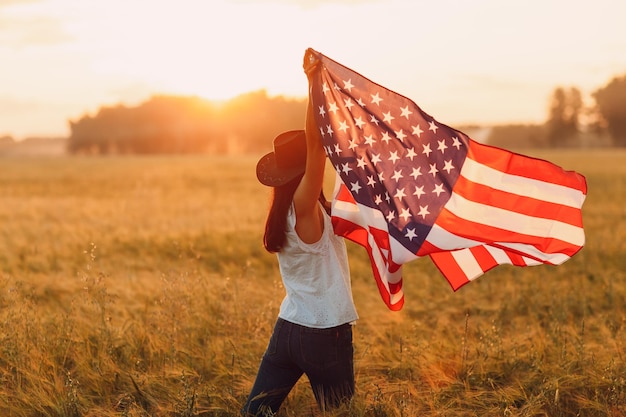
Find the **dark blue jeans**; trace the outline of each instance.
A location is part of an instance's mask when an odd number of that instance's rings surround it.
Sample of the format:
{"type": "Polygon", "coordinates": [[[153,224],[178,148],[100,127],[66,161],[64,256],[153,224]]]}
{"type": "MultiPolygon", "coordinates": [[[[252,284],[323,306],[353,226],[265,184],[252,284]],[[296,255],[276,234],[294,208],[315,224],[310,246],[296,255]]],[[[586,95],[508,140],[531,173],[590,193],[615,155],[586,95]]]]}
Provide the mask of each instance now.
{"type": "Polygon", "coordinates": [[[266,351],[262,359],[255,382],[241,413],[246,416],[269,415],[268,411],[276,413],[292,388],[303,374],[307,375],[317,402],[322,411],[338,407],[341,403],[351,400],[355,389],[352,335],[352,326],[348,324],[326,329],[316,329],[294,324],[279,318],[276,323],[266,351]]]}

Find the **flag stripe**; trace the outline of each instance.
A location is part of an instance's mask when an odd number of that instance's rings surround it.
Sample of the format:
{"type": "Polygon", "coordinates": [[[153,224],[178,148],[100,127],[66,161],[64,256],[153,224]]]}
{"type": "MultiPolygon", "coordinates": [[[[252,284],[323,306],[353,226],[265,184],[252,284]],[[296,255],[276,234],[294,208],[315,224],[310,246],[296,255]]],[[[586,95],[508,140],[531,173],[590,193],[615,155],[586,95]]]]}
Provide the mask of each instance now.
{"type": "Polygon", "coordinates": [[[538,218],[549,219],[558,219],[563,222],[577,227],[582,228],[582,221],[579,210],[575,208],[520,195],[514,194],[508,191],[502,191],[483,184],[470,181],[465,176],[460,176],[454,189],[455,193],[470,201],[478,202],[509,211],[518,213],[531,215],[538,218]]]}
{"type": "MultiPolygon", "coordinates": [[[[452,236],[459,236],[478,241],[483,236],[490,236],[484,243],[519,242],[534,248],[540,253],[548,257],[552,254],[566,254],[571,256],[577,252],[584,242],[574,245],[557,237],[544,237],[536,233],[522,233],[525,227],[521,224],[526,216],[522,216],[514,213],[507,216],[508,221],[514,221],[519,216],[520,224],[517,230],[507,230],[484,222],[485,217],[474,216],[479,220],[468,219],[468,207],[462,207],[462,213],[465,218],[458,216],[452,211],[444,208],[436,222],[440,227],[449,231],[452,236]]],[[[490,212],[498,210],[484,205],[484,210],[490,212]]],[[[536,221],[525,228],[532,232],[536,232],[532,227],[536,221]]],[[[429,233],[428,240],[437,246],[439,242],[434,242],[429,233]]],[[[546,233],[552,233],[548,226],[546,233]]]]}
{"type": "Polygon", "coordinates": [[[404,296],[401,281],[402,283],[401,275],[389,272],[385,261],[373,240],[371,231],[364,228],[357,224],[342,219],[339,221],[334,217],[333,224],[336,233],[341,235],[365,248],[372,264],[373,268],[374,277],[381,297],[390,310],[397,311],[403,308],[404,296]]]}
{"type": "Polygon", "coordinates": [[[457,290],[464,285],[477,278],[486,272],[499,265],[510,264],[517,266],[524,266],[539,265],[541,263],[532,259],[518,255],[518,254],[488,245],[471,247],[450,252],[439,252],[430,254],[431,259],[436,266],[447,279],[453,290],[457,290]]]}
{"type": "MultiPolygon", "coordinates": [[[[479,232],[475,234],[464,230],[458,234],[467,237],[483,236],[486,231],[483,227],[491,227],[490,231],[496,232],[500,229],[504,234],[489,235],[489,241],[518,241],[518,236],[531,236],[533,240],[544,238],[561,240],[576,246],[582,246],[584,242],[584,235],[581,228],[555,220],[539,218],[506,210],[480,203],[470,201],[455,193],[454,192],[437,220],[438,224],[442,225],[444,221],[450,221],[448,213],[454,215],[456,219],[462,219],[476,224],[479,232]]],[[[529,243],[523,239],[522,243],[529,243]]],[[[456,228],[448,230],[456,230],[456,228]]]]}
{"type": "Polygon", "coordinates": [[[531,245],[527,245],[512,243],[493,242],[493,244],[486,244],[473,240],[464,238],[452,232],[450,232],[436,225],[428,236],[427,240],[418,254],[419,257],[431,254],[449,251],[454,252],[466,248],[472,248],[485,245],[496,260],[500,263],[511,263],[510,258],[506,253],[523,253],[528,255],[527,265],[537,265],[544,262],[556,265],[563,263],[570,257],[566,254],[555,253],[547,255],[531,245]]]}
{"type": "MultiPolygon", "coordinates": [[[[460,175],[473,182],[485,185],[497,190],[501,190],[511,194],[529,197],[570,207],[579,208],[586,196],[578,189],[560,185],[535,179],[527,178],[498,170],[485,164],[476,161],[467,157],[460,175]]],[[[540,166],[535,168],[539,171],[545,169],[550,170],[548,166],[540,166]]],[[[469,149],[475,148],[473,142],[469,149]]]]}
{"type": "Polygon", "coordinates": [[[468,152],[468,157],[485,165],[495,170],[513,175],[536,180],[546,183],[550,183],[579,191],[586,196],[587,188],[585,180],[583,176],[573,171],[565,171],[560,167],[544,160],[518,154],[495,147],[473,142],[468,152]]]}
{"type": "MultiPolygon", "coordinates": [[[[517,257],[517,254],[510,250],[505,247],[503,248],[497,247],[490,245],[486,245],[487,249],[493,257],[498,264],[510,264],[514,263],[513,258],[514,256],[517,257]]],[[[523,263],[516,266],[524,266],[539,265],[543,262],[527,257],[522,257],[522,261],[523,263]]]]}
{"type": "Polygon", "coordinates": [[[498,263],[492,255],[491,253],[485,245],[474,247],[470,249],[472,256],[476,261],[479,265],[483,273],[491,268],[498,265],[498,263]]]}
{"type": "Polygon", "coordinates": [[[332,213],[333,226],[335,233],[344,237],[362,246],[366,249],[372,265],[375,281],[382,299],[391,311],[398,311],[403,307],[404,297],[402,286],[401,267],[389,259],[390,246],[394,243],[389,241],[388,234],[383,230],[376,228],[371,224],[378,224],[382,227],[387,226],[379,212],[366,207],[360,207],[337,175],[333,200],[332,213]],[[375,221],[364,221],[362,214],[367,211],[375,221]]]}
{"type": "Polygon", "coordinates": [[[545,263],[555,265],[561,264],[569,259],[581,249],[579,248],[569,246],[560,252],[548,253],[543,252],[534,246],[532,245],[527,245],[519,243],[501,242],[497,242],[493,245],[507,251],[507,253],[515,253],[528,258],[529,260],[524,261],[526,265],[538,265],[539,263],[545,263]],[[528,262],[532,259],[532,263],[528,262]]]}
{"type": "Polygon", "coordinates": [[[440,252],[431,254],[430,256],[435,265],[446,278],[451,286],[455,291],[467,283],[483,274],[485,272],[476,261],[468,249],[451,252],[440,252]]]}

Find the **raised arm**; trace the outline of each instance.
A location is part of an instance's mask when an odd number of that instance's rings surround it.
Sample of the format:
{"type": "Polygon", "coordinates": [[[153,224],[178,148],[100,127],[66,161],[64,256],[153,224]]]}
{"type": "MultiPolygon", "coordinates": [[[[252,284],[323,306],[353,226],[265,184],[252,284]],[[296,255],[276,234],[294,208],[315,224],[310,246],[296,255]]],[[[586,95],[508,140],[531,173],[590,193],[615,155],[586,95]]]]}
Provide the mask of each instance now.
{"type": "MultiPolygon", "coordinates": [[[[305,128],[307,147],[307,153],[305,173],[294,195],[294,203],[296,214],[296,231],[301,240],[307,243],[313,243],[321,239],[323,228],[323,217],[318,200],[323,186],[326,157],[322,144],[320,133],[314,118],[312,101],[309,96],[305,122],[305,128]]],[[[314,69],[315,63],[307,61],[306,56],[304,67],[309,78],[314,69]]]]}

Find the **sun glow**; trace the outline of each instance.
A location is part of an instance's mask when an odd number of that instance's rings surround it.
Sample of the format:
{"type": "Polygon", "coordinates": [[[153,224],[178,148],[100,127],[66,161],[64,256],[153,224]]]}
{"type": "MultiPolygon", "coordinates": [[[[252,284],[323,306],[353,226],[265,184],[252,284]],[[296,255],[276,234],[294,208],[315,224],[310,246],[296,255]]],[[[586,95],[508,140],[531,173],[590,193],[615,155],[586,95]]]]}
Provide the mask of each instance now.
{"type": "Polygon", "coordinates": [[[495,0],[478,0],[470,5],[452,0],[425,3],[408,0],[190,0],[162,1],[146,0],[94,2],[69,0],[0,0],[0,56],[2,80],[0,87],[0,135],[66,134],[67,121],[105,105],[138,103],[156,94],[189,95],[220,101],[263,89],[270,96],[282,95],[300,98],[306,96],[307,82],[301,66],[305,49],[310,46],[382,85],[412,99],[429,112],[450,123],[539,122],[545,117],[545,105],[552,89],[559,85],[576,85],[586,95],[626,69],[624,26],[619,20],[626,10],[626,3],[598,0],[593,7],[561,0],[511,4],[495,0]]]}
{"type": "Polygon", "coordinates": [[[126,14],[113,16],[108,8],[100,6],[101,10],[94,10],[89,5],[89,12],[93,18],[68,25],[68,30],[75,35],[80,47],[93,55],[92,66],[95,72],[103,77],[139,79],[145,89],[160,93],[195,95],[214,100],[225,100],[244,93],[263,89],[276,94],[306,95],[306,79],[303,73],[298,72],[301,57],[306,47],[299,41],[292,42],[271,28],[266,28],[262,34],[257,31],[261,26],[258,12],[274,13],[272,4],[267,4],[261,9],[253,4],[226,3],[219,0],[209,3],[182,0],[177,8],[157,2],[125,2],[126,14]],[[275,42],[274,35],[281,41],[282,59],[275,59],[276,51],[262,48],[250,48],[251,37],[266,38],[268,46],[275,42]],[[237,16],[237,24],[233,25],[232,20],[221,19],[215,13],[215,8],[229,7],[229,15],[237,16]],[[100,32],[110,30],[110,23],[114,18],[116,26],[115,33],[104,39],[100,32]],[[185,5],[193,4],[193,13],[185,14],[185,5]],[[250,32],[242,32],[242,28],[249,28],[250,32]],[[143,16],[139,23],[136,16],[143,16]],[[293,61],[285,65],[285,59],[293,61]],[[116,54],[108,53],[115,48],[116,54]]]}

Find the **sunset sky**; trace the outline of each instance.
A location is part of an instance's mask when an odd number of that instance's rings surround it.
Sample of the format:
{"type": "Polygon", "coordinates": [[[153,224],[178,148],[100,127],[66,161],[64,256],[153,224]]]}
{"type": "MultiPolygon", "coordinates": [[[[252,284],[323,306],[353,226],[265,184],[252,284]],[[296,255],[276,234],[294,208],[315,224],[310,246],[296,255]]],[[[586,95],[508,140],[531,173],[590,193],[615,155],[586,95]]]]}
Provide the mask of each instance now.
{"type": "Polygon", "coordinates": [[[598,0],[591,2],[564,0],[536,0],[514,1],[492,0],[301,0],[0,0],[0,134],[20,139],[29,136],[68,136],[68,120],[77,120],[85,114],[94,114],[101,106],[119,104],[136,105],[156,94],[198,95],[210,99],[226,99],[246,92],[266,89],[269,95],[306,96],[307,86],[301,59],[309,46],[378,83],[408,97],[440,121],[448,124],[524,122],[543,122],[547,116],[547,103],[556,86],[577,86],[588,101],[591,93],[607,84],[614,77],[626,74],[626,0],[598,0]]]}

